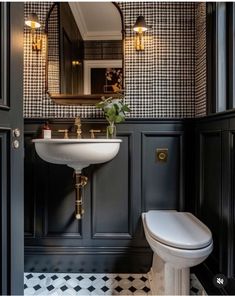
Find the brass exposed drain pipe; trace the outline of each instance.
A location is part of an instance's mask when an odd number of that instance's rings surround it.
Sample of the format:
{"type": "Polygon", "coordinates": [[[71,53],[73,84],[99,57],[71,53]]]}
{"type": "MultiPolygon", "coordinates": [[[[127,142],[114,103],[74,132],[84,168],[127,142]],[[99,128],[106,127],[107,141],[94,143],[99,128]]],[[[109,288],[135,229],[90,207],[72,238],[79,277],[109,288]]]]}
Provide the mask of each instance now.
{"type": "Polygon", "coordinates": [[[82,215],[84,214],[83,204],[82,195],[83,188],[87,183],[88,179],[87,177],[82,175],[79,173],[75,172],[75,188],[76,192],[75,209],[75,216],[77,220],[82,219],[82,215]]]}

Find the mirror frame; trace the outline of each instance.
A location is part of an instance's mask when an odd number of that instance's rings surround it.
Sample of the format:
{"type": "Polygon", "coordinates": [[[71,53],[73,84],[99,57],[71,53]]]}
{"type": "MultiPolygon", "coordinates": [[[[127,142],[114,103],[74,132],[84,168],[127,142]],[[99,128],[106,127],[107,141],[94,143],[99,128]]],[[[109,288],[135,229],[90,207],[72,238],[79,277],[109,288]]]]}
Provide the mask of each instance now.
{"type": "MultiPolygon", "coordinates": [[[[53,3],[48,12],[45,23],[45,30],[44,30],[46,38],[46,50],[45,54],[46,58],[45,67],[45,91],[48,96],[57,104],[64,105],[88,105],[88,106],[97,104],[101,99],[101,97],[110,97],[117,98],[124,94],[120,94],[116,93],[107,94],[101,93],[103,94],[92,94],[88,95],[82,94],[73,95],[73,94],[54,93],[50,93],[48,89],[48,24],[50,16],[55,6],[59,4],[60,3],[56,2],[54,3],[53,3]]],[[[125,65],[124,61],[125,53],[125,48],[124,44],[125,36],[125,32],[124,19],[123,14],[119,6],[116,2],[111,2],[116,8],[119,12],[121,18],[122,32],[121,30],[122,38],[122,58],[123,80],[123,88],[125,92],[125,65]]]]}

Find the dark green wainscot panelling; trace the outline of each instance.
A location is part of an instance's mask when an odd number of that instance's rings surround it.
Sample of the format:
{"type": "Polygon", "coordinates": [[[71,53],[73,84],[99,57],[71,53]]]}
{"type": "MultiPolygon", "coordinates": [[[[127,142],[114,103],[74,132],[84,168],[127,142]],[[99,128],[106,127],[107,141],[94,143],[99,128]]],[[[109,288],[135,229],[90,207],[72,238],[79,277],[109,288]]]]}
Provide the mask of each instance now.
{"type": "Polygon", "coordinates": [[[234,242],[235,238],[234,233],[235,225],[234,196],[235,182],[234,177],[235,165],[234,161],[235,149],[235,143],[234,139],[235,131],[235,117],[233,111],[212,116],[202,119],[198,119],[195,123],[195,214],[209,227],[212,232],[214,245],[214,249],[212,253],[204,263],[195,268],[195,272],[207,290],[211,294],[226,294],[235,295],[235,272],[234,268],[235,248],[234,242]],[[216,274],[223,274],[228,280],[228,284],[220,289],[216,289],[213,280],[216,274]]]}
{"type": "MultiPolygon", "coordinates": [[[[25,271],[69,272],[147,272],[151,267],[152,255],[144,236],[141,219],[141,212],[152,209],[171,209],[184,210],[185,183],[184,179],[185,161],[185,139],[191,135],[185,128],[185,122],[180,120],[156,120],[140,121],[130,120],[118,126],[118,137],[123,140],[119,154],[110,162],[99,165],[93,165],[88,168],[84,169],[84,174],[90,179],[84,193],[85,209],[85,215],[81,222],[74,219],[74,204],[75,200],[73,178],[73,170],[65,166],[46,163],[37,156],[31,140],[40,134],[40,128],[45,120],[25,120],[25,267],[25,271]],[[168,159],[166,163],[156,161],[156,148],[168,148],[168,159]]],[[[105,123],[101,120],[84,120],[82,122],[84,136],[87,137],[91,128],[98,128],[105,131],[105,123]]],[[[74,132],[72,120],[50,120],[53,131],[66,128],[74,132]]],[[[54,137],[58,136],[57,132],[53,132],[54,137]]]]}

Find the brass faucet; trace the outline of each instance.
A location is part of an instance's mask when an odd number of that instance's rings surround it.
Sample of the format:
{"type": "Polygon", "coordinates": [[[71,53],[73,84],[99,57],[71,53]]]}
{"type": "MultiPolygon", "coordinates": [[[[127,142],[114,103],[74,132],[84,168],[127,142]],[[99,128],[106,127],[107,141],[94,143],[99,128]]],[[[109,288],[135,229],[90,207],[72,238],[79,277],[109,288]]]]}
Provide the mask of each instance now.
{"type": "Polygon", "coordinates": [[[90,130],[89,130],[91,137],[91,139],[95,139],[95,134],[97,133],[101,133],[101,130],[92,129],[90,130]]]}
{"type": "Polygon", "coordinates": [[[68,135],[68,129],[63,129],[65,130],[58,130],[59,133],[64,133],[64,139],[68,139],[69,138],[68,135]]]}
{"type": "Polygon", "coordinates": [[[80,117],[76,117],[75,119],[75,123],[74,124],[77,128],[76,132],[78,140],[79,139],[81,139],[82,138],[81,133],[82,135],[81,125],[81,121],[80,117]]]}

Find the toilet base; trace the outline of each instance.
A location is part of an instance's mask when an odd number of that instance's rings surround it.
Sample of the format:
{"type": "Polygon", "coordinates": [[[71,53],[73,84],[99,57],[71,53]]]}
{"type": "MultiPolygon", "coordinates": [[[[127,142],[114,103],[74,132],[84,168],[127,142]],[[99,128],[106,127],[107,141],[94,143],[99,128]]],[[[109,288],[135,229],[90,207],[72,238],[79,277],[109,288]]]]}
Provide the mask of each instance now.
{"type": "Polygon", "coordinates": [[[190,268],[175,269],[171,264],[165,262],[154,252],[152,267],[150,273],[150,277],[151,279],[150,284],[153,295],[190,295],[190,268]]]}

